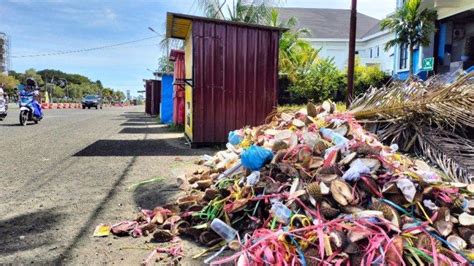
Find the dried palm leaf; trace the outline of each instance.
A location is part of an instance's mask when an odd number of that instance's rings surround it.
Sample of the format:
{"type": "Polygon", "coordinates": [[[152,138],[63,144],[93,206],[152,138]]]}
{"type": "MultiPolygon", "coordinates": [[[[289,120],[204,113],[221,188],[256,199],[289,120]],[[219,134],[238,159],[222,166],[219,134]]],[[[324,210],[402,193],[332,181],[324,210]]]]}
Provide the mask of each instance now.
{"type": "Polygon", "coordinates": [[[448,175],[453,181],[460,181],[468,183],[474,183],[474,142],[451,132],[441,129],[436,129],[429,127],[425,127],[418,132],[417,137],[421,151],[427,157],[434,163],[438,165],[442,171],[448,175]]]}
{"type": "Polygon", "coordinates": [[[462,136],[464,129],[470,130],[474,129],[474,72],[460,77],[451,83],[446,80],[453,80],[453,76],[437,76],[425,82],[409,81],[405,83],[395,82],[388,87],[377,89],[373,88],[365,94],[353,102],[349,111],[358,119],[367,122],[383,141],[391,143],[397,143],[402,151],[420,152],[438,166],[453,181],[474,183],[474,145],[472,141],[462,136]]]}
{"type": "Polygon", "coordinates": [[[474,127],[474,117],[472,114],[474,110],[474,84],[471,79],[474,79],[474,73],[470,73],[459,78],[452,83],[446,83],[442,78],[436,77],[424,83],[418,82],[400,83],[394,82],[390,86],[379,89],[372,89],[351,104],[350,111],[358,120],[370,119],[369,120],[379,119],[393,122],[401,120],[408,121],[414,117],[421,118],[425,118],[432,122],[439,124],[447,124],[454,127],[460,125],[474,127]]]}

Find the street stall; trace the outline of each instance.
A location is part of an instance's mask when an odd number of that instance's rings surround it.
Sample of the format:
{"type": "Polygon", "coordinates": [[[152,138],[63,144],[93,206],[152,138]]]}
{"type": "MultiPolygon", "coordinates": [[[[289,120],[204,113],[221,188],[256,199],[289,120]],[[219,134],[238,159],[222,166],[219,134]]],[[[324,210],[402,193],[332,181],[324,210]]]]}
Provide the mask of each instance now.
{"type": "Polygon", "coordinates": [[[151,114],[151,110],[152,90],[152,85],[151,80],[144,80],[145,84],[144,86],[145,88],[145,113],[149,115],[151,114]]]}
{"type": "Polygon", "coordinates": [[[173,74],[167,73],[162,73],[161,76],[162,77],[161,82],[161,92],[160,115],[160,120],[162,124],[169,124],[173,123],[173,74]]]}
{"type": "Polygon", "coordinates": [[[159,80],[151,80],[152,88],[152,95],[151,112],[151,116],[159,116],[160,112],[161,92],[161,83],[163,83],[159,80]]]}
{"type": "Polygon", "coordinates": [[[180,80],[175,79],[175,84],[185,84],[185,135],[190,140],[193,147],[218,143],[225,143],[227,139],[227,133],[231,130],[248,125],[256,125],[264,122],[266,116],[273,110],[277,103],[279,38],[283,29],[279,28],[228,21],[171,13],[167,14],[167,37],[184,40],[185,54],[185,78],[180,80]]]}
{"type": "Polygon", "coordinates": [[[174,87],[173,92],[173,123],[176,125],[184,125],[185,117],[185,82],[184,84],[185,76],[185,64],[184,51],[180,50],[172,49],[170,53],[170,61],[174,62],[174,79],[173,83],[174,87]]]}
{"type": "Polygon", "coordinates": [[[158,116],[160,113],[161,91],[161,81],[152,79],[150,80],[144,80],[145,82],[146,97],[145,102],[145,113],[151,116],[158,116]]]}

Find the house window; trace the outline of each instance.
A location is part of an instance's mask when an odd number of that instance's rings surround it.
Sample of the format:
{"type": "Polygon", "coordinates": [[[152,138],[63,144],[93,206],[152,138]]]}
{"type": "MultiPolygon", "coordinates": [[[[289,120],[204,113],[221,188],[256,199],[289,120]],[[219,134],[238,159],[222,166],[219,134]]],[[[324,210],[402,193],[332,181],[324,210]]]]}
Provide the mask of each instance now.
{"type": "Polygon", "coordinates": [[[407,68],[407,64],[408,54],[407,45],[404,45],[400,46],[400,57],[399,68],[401,69],[405,69],[407,68]]]}
{"type": "Polygon", "coordinates": [[[372,48],[369,48],[369,58],[373,58],[373,52],[372,48]]]}
{"type": "Polygon", "coordinates": [[[378,58],[380,55],[380,51],[379,46],[376,46],[376,57],[378,58]]]}

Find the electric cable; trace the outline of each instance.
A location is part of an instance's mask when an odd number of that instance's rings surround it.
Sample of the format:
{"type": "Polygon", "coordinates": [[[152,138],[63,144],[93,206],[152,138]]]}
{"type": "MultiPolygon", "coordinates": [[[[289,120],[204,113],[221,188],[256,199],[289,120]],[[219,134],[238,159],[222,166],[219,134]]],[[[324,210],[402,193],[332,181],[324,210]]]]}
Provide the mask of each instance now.
{"type": "Polygon", "coordinates": [[[35,54],[23,55],[15,55],[9,56],[12,58],[17,58],[34,57],[55,56],[57,55],[68,54],[78,53],[99,50],[121,46],[134,43],[141,42],[147,40],[162,37],[160,36],[151,36],[153,37],[149,37],[130,41],[119,43],[109,45],[90,48],[81,49],[64,51],[52,52],[35,54]]]}

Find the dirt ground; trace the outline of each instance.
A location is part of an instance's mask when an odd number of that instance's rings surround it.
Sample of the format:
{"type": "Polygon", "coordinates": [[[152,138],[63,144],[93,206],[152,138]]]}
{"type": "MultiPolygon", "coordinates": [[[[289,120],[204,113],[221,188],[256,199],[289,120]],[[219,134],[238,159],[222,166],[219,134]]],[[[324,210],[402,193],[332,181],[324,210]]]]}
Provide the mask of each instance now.
{"type": "MultiPolygon", "coordinates": [[[[0,162],[1,175],[0,182],[0,264],[36,264],[101,265],[105,264],[138,265],[157,245],[166,246],[170,244],[148,243],[150,237],[137,238],[112,236],[97,238],[92,236],[95,226],[101,223],[113,223],[133,218],[140,208],[151,209],[156,206],[174,202],[181,192],[176,185],[176,176],[198,168],[193,162],[202,155],[215,153],[214,149],[191,149],[186,146],[182,134],[172,132],[167,128],[156,123],[155,119],[144,116],[140,107],[130,108],[112,108],[101,110],[48,110],[44,121],[39,124],[22,127],[16,126],[16,114],[11,115],[7,120],[0,123],[0,133],[3,141],[0,162]],[[142,186],[135,190],[128,189],[132,184],[162,176],[162,181],[142,186]]],[[[179,263],[183,265],[201,265],[203,260],[194,260],[190,257],[206,249],[183,239],[182,243],[187,256],[179,263]]],[[[167,260],[156,263],[161,264],[171,262],[167,260]]]]}

